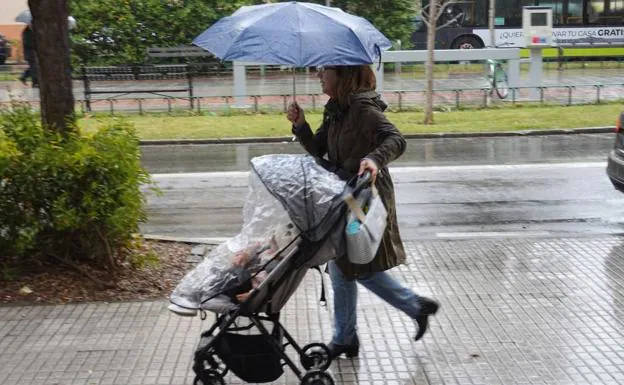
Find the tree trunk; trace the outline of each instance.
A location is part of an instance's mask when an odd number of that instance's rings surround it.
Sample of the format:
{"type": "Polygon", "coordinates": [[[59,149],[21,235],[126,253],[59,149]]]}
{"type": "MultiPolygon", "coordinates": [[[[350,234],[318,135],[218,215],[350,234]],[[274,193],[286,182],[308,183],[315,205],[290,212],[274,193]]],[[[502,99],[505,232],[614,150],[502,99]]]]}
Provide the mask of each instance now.
{"type": "Polygon", "coordinates": [[[429,17],[429,24],[427,31],[427,49],[428,53],[425,67],[426,87],[426,99],[424,123],[426,125],[434,124],[433,111],[433,96],[434,74],[434,60],[435,38],[437,21],[438,5],[438,0],[430,0],[429,17]]]}
{"type": "Polygon", "coordinates": [[[68,0],[27,0],[33,18],[32,23],[36,48],[37,65],[39,78],[42,122],[45,127],[66,134],[73,129],[74,113],[74,99],[72,85],[69,49],[68,22],[68,0]]]}
{"type": "Polygon", "coordinates": [[[494,48],[496,47],[495,23],[495,9],[496,5],[495,0],[489,0],[489,10],[488,19],[490,39],[490,44],[487,46],[494,48]]]}

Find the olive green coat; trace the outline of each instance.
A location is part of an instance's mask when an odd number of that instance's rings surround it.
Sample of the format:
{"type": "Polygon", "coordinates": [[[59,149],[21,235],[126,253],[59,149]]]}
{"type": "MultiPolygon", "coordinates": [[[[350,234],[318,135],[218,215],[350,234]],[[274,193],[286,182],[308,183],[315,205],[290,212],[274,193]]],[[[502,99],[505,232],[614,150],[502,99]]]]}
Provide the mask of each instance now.
{"type": "Polygon", "coordinates": [[[399,157],[404,152],[406,145],[404,138],[394,125],[388,121],[383,112],[387,106],[375,91],[352,93],[347,106],[340,107],[336,101],[331,98],[325,107],[323,122],[314,135],[308,124],[293,129],[293,133],[297,136],[304,148],[312,155],[320,157],[326,156],[331,163],[352,173],[358,173],[361,159],[368,158],[378,164],[379,170],[375,184],[388,212],[387,226],[377,255],[371,263],[364,265],[351,264],[345,256],[339,257],[336,262],[346,277],[352,279],[364,274],[386,270],[405,262],[405,253],[398,227],[393,183],[387,167],[389,163],[399,157]]]}

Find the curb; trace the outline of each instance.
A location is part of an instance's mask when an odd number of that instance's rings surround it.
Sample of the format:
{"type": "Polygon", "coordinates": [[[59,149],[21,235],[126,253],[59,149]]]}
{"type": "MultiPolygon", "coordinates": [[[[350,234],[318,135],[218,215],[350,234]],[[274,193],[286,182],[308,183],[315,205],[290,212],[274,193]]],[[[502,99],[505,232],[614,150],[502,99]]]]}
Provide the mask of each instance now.
{"type": "MultiPolygon", "coordinates": [[[[589,127],[587,128],[565,129],[531,130],[513,131],[477,132],[450,132],[436,133],[406,134],[403,136],[407,139],[457,138],[490,137],[507,137],[530,136],[568,135],[581,134],[591,134],[612,133],[615,127],[589,127]]],[[[293,142],[293,136],[284,136],[282,137],[258,137],[236,138],[208,139],[176,139],[154,140],[141,140],[139,145],[144,146],[175,145],[192,145],[215,144],[235,144],[258,143],[282,143],[293,142]]]]}
{"type": "Polygon", "coordinates": [[[142,237],[147,240],[166,242],[175,242],[191,244],[214,245],[218,245],[231,238],[204,238],[182,237],[168,236],[164,235],[154,234],[142,234],[142,237]]]}

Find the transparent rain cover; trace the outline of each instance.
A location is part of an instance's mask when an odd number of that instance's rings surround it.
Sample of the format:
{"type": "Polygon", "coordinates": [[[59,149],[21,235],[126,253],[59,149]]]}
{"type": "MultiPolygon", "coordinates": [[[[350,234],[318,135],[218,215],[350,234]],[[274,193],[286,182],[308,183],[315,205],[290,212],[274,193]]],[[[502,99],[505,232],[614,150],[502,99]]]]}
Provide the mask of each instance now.
{"type": "Polygon", "coordinates": [[[208,252],[203,261],[187,274],[174,290],[170,297],[172,303],[190,309],[200,308],[202,303],[221,294],[231,295],[238,284],[245,282],[252,283],[254,288],[266,275],[267,271],[278,262],[281,256],[279,251],[285,248],[300,234],[311,241],[319,241],[326,238],[334,245],[322,249],[323,257],[313,259],[321,263],[335,257],[336,250],[343,250],[338,236],[329,236],[337,221],[343,217],[344,207],[340,198],[345,188],[345,182],[319,165],[313,157],[305,155],[267,155],[252,159],[248,193],[243,210],[243,226],[240,233],[208,252]]]}

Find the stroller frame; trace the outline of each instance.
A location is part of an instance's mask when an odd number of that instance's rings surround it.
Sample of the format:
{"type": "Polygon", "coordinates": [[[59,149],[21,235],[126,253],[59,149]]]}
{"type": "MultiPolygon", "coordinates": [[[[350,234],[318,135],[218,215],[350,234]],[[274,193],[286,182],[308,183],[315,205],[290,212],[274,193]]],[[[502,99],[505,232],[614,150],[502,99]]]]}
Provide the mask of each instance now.
{"type": "MultiPolygon", "coordinates": [[[[308,259],[309,253],[314,254],[320,247],[320,242],[308,242],[304,240],[295,244],[300,235],[292,242],[281,250],[278,255],[290,247],[295,247],[290,252],[258,287],[252,291],[248,299],[232,310],[221,314],[216,313],[216,319],[210,328],[202,333],[194,357],[193,370],[196,374],[194,385],[226,384],[223,379],[230,370],[233,357],[228,357],[224,350],[229,350],[228,341],[234,333],[256,329],[260,334],[249,335],[235,334],[240,341],[247,337],[256,339],[261,338],[265,350],[261,359],[265,371],[270,371],[269,367],[273,367],[274,373],[268,373],[266,377],[260,379],[253,377],[247,382],[266,382],[273,381],[281,376],[283,366],[288,366],[303,384],[334,385],[334,379],[326,372],[332,360],[329,348],[324,343],[311,343],[302,347],[279,321],[280,312],[270,312],[270,305],[273,289],[284,283],[288,277],[281,270],[300,265],[308,259]],[[265,315],[250,310],[250,306],[259,296],[265,294],[259,301],[269,307],[265,315]],[[301,370],[293,360],[287,355],[285,349],[290,345],[299,357],[299,361],[305,370],[301,370]],[[235,322],[242,317],[249,318],[249,324],[239,327],[235,322]],[[269,322],[273,325],[271,332],[263,322],[269,322]],[[276,368],[275,360],[279,360],[279,369],[276,368]],[[282,274],[275,279],[270,276],[282,274]]],[[[238,354],[236,365],[252,359],[242,354],[238,354]]],[[[235,372],[241,379],[246,380],[245,376],[235,372]]],[[[202,311],[202,319],[205,319],[205,311],[202,311]]]]}

